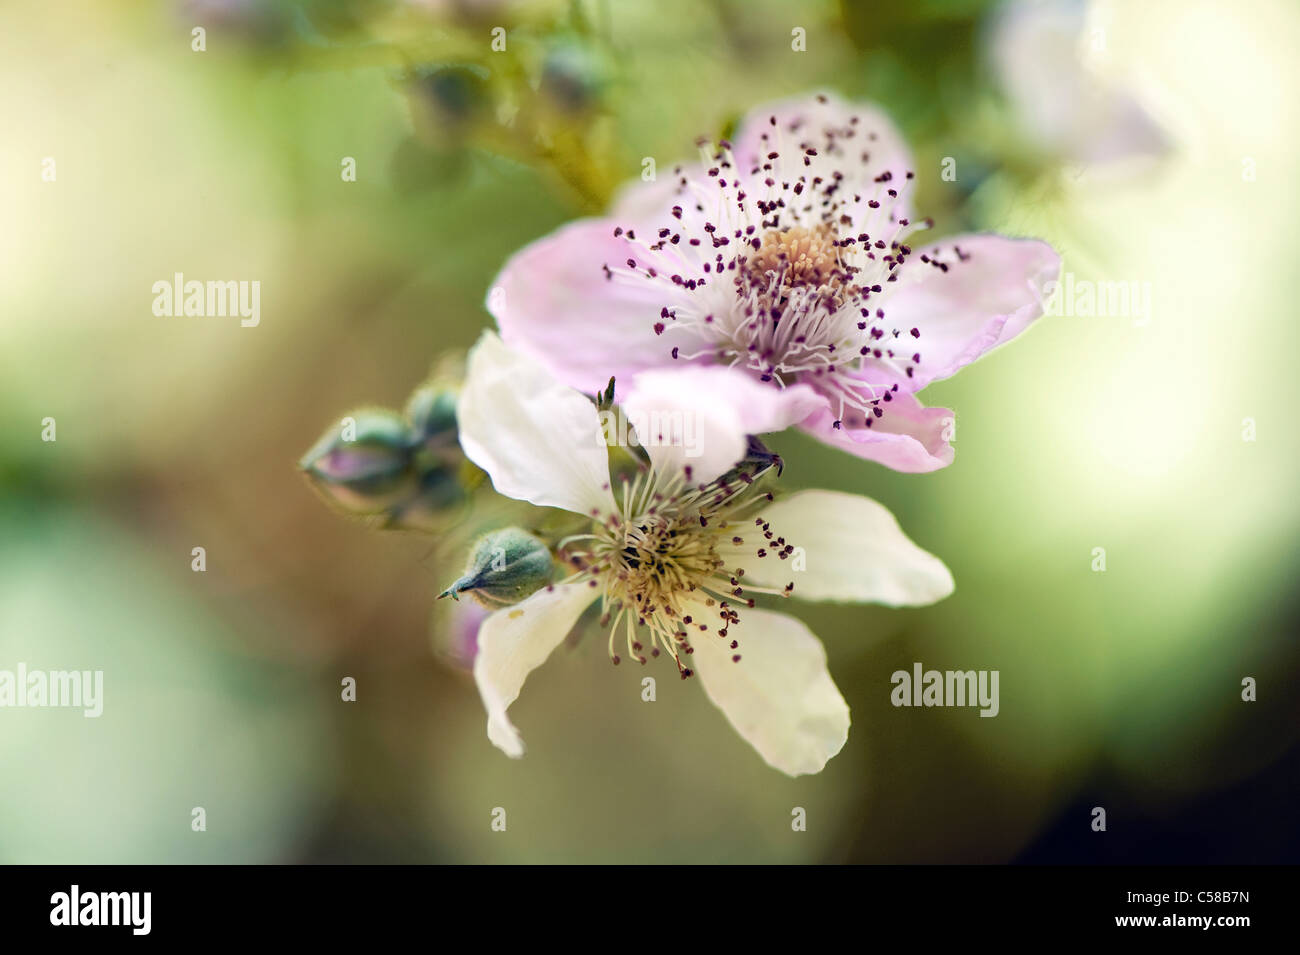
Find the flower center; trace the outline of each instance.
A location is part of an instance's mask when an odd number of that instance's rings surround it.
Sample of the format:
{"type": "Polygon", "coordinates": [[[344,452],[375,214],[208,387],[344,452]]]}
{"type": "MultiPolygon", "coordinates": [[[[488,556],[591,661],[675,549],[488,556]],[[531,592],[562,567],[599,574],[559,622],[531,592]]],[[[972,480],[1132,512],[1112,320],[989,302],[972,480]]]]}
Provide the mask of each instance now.
{"type": "Polygon", "coordinates": [[[664,484],[648,467],[623,482],[620,511],[595,522],[591,533],[568,538],[559,544],[560,557],[576,570],[570,580],[584,580],[601,590],[602,625],[609,628],[609,654],[616,665],[622,660],[614,648],[621,629],[629,656],[643,664],[663,647],[672,657],[684,679],[694,672],[683,659],[693,654],[693,638],[728,639],[735,663],[740,661],[739,642],[729,637],[729,627],[740,619],[736,606],[753,607],[752,592],[787,595],[793,590],[741,586],[745,571],[734,556],[760,532],[764,541],[752,549],[757,559],[785,560],[794,549],[762,522],[750,519],[773,498],[753,485],[775,465],[772,461],[748,462],[708,485],[692,487],[680,476],[664,484]],[[717,609],[721,627],[692,617],[689,608],[700,604],[717,609]]]}
{"type": "Polygon", "coordinates": [[[739,259],[734,284],[739,320],[714,325],[719,354],[758,373],[761,379],[785,381],[801,372],[821,372],[836,365],[838,351],[845,355],[855,331],[844,317],[857,315],[846,307],[871,295],[853,281],[860,268],[844,261],[834,227],[824,223],[813,227],[793,226],[783,230],[769,230],[749,256],[739,259]]]}
{"type": "Polygon", "coordinates": [[[840,261],[837,238],[831,227],[823,224],[812,227],[793,226],[784,230],[770,230],[764,235],[756,252],[747,259],[736,281],[738,285],[768,287],[772,277],[777,278],[780,289],[807,287],[838,292],[849,278],[849,271],[840,261]]]}
{"type": "Polygon", "coordinates": [[[837,403],[836,428],[842,419],[868,427],[921,361],[920,328],[896,327],[888,318],[888,289],[915,276],[924,267],[949,268],[924,254],[916,266],[906,236],[924,224],[909,221],[902,196],[915,179],[911,171],[887,169],[877,157],[878,137],[855,115],[843,123],[770,120],[770,128],[759,136],[757,152],[740,164],[728,142],[702,147],[703,172],[693,175],[678,167],[672,204],[656,229],[614,228],[614,236],[626,241],[626,260],[602,264],[606,279],[632,285],[643,298],[647,284],[662,289],[662,308],[646,317],[674,360],[714,362],[747,369],[761,379],[783,386],[796,380],[812,380],[837,403]]]}

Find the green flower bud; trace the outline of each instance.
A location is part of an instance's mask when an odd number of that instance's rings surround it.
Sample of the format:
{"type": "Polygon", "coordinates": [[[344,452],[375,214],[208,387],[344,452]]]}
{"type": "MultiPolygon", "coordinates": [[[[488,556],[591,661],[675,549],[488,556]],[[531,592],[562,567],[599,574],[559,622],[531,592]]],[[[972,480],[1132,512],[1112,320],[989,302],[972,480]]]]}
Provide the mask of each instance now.
{"type": "Polygon", "coordinates": [[[535,536],[519,528],[512,527],[488,533],[475,545],[463,576],[440,594],[439,598],[450,596],[457,600],[460,593],[472,593],[484,606],[499,607],[516,603],[550,583],[553,575],[553,559],[547,546],[535,536]]]}
{"type": "Polygon", "coordinates": [[[418,485],[412,462],[411,429],[401,415],[382,409],[364,409],[343,417],[337,425],[328,430],[298,464],[320,492],[346,509],[356,513],[374,513],[385,510],[413,493],[418,485]]]}
{"type": "Polygon", "coordinates": [[[466,491],[454,470],[440,466],[418,473],[418,486],[411,495],[396,503],[389,509],[382,526],[390,528],[402,528],[412,530],[436,531],[443,527],[448,513],[466,501],[466,491]]]}
{"type": "Polygon", "coordinates": [[[595,108],[609,83],[609,66],[592,47],[578,40],[562,40],[548,50],[542,68],[539,86],[542,93],[559,112],[574,115],[595,108]]]}
{"type": "Polygon", "coordinates": [[[456,396],[452,391],[427,385],[415,390],[408,400],[404,415],[410,425],[413,442],[435,446],[453,445],[457,442],[456,396]]]}
{"type": "Polygon", "coordinates": [[[439,125],[453,126],[466,123],[487,113],[491,105],[487,70],[476,66],[451,65],[422,68],[415,71],[411,77],[411,92],[418,102],[412,104],[412,110],[423,111],[427,118],[440,121],[439,125]]]}

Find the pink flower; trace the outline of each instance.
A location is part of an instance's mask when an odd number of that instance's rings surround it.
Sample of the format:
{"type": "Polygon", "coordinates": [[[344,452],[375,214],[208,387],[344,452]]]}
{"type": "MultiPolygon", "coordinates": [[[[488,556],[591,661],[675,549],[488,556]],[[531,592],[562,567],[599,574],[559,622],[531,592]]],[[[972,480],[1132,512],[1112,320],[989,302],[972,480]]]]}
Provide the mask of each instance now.
{"type": "Polygon", "coordinates": [[[608,218],[577,220],[522,250],[507,263],[487,299],[505,342],[535,358],[569,386],[593,393],[615,375],[624,394],[674,394],[684,406],[701,407],[696,388],[709,388],[707,406],[732,405],[735,425],[759,434],[795,424],[821,441],[903,472],[941,469],[953,460],[951,410],[924,407],[914,395],[927,384],[950,375],[1020,332],[1043,312],[1042,289],[1060,273],[1057,253],[1040,241],[970,234],[913,249],[908,236],[926,224],[912,219],[909,193],[915,181],[905,143],[882,112],[825,94],[763,106],[746,117],[734,142],[704,150],[701,162],[624,190],[608,218]],[[771,392],[766,401],[752,402],[755,382],[771,392]],[[698,366],[715,366],[706,378],[698,366]]]}

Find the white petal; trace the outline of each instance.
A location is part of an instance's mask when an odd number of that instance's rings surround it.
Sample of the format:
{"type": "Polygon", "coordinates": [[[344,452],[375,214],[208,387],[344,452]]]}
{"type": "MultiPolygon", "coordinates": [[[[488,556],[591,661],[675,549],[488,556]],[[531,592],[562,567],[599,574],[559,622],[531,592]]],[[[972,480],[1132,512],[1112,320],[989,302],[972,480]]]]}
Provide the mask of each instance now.
{"type": "Polygon", "coordinates": [[[745,571],[744,581],[759,586],[783,587],[794,582],[793,596],[813,600],[880,603],[889,606],[925,606],[948,596],[955,589],[952,575],[940,559],[918,547],[904,534],[893,515],[882,505],[866,497],[827,490],[801,491],[766,508],[762,514],[775,537],[785,537],[787,544],[804,549],[783,560],[776,558],[769,543],[767,557],[757,558],[754,551],[764,543],[761,536],[750,533],[747,538],[759,538],[745,545],[734,558],[745,571]]]}
{"type": "Polygon", "coordinates": [[[992,20],[988,44],[999,82],[1025,130],[1039,147],[1084,163],[1100,163],[1140,156],[1159,156],[1171,148],[1168,134],[1129,91],[1111,83],[1087,65],[1079,53],[1087,27],[1088,5],[1077,0],[1015,0],[1002,5],[992,20]]]}
{"type": "Polygon", "coordinates": [[[660,474],[670,475],[689,467],[690,481],[703,484],[726,472],[746,455],[748,435],[781,431],[824,408],[829,402],[806,384],[782,388],[773,383],[763,383],[743,371],[715,366],[686,366],[678,369],[649,371],[637,375],[621,405],[660,474]]]}
{"type": "Polygon", "coordinates": [[[850,722],[849,709],[827,671],[825,648],[803,623],[788,615],[755,609],[742,609],[739,623],[731,625],[726,639],[716,633],[716,607],[711,612],[700,606],[694,614],[710,623],[710,631],[693,636],[691,660],[710,700],[722,710],[738,733],[773,767],[792,776],[820,772],[846,741],[850,722]],[[735,650],[729,646],[733,639],[739,644],[735,650]]]}
{"type": "Polygon", "coordinates": [[[506,347],[494,332],[486,332],[469,354],[467,377],[457,408],[460,442],[468,458],[488,473],[498,493],[542,506],[554,506],[585,515],[613,512],[615,505],[609,489],[608,454],[596,408],[585,396],[559,383],[536,363],[506,347]]]}
{"type": "Polygon", "coordinates": [[[510,756],[518,759],[524,752],[523,742],[507,715],[507,709],[516,700],[529,673],[541,665],[564,639],[582,612],[596,597],[596,590],[584,582],[558,585],[539,591],[518,604],[494,612],[481,625],[478,636],[478,649],[473,672],[488,715],[487,730],[490,741],[510,756]]]}

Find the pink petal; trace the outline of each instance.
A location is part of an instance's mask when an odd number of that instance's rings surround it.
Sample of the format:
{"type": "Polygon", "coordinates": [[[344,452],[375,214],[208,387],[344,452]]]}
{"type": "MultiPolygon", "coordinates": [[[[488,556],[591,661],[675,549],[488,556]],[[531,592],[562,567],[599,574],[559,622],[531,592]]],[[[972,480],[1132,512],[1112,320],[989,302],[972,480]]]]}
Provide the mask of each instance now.
{"type": "MultiPolygon", "coordinates": [[[[913,253],[907,268],[922,271],[919,280],[898,289],[886,300],[884,324],[901,332],[896,340],[904,353],[919,353],[920,360],[912,377],[894,376],[905,390],[918,391],[929,382],[946,378],[992,349],[1012,339],[1043,313],[1047,290],[1060,274],[1060,259],[1051,247],[1042,241],[978,234],[953,237],[913,253]],[[947,271],[920,262],[921,254],[945,263],[947,271]]],[[[880,374],[868,365],[859,375],[874,383],[880,380],[880,374]]]]}
{"type": "Polygon", "coordinates": [[[637,375],[622,405],[658,471],[666,474],[689,468],[690,481],[701,484],[723,474],[745,456],[749,435],[781,431],[826,407],[827,399],[808,385],[798,384],[784,388],[761,382],[743,371],[717,366],[684,366],[678,369],[647,371],[637,375]]]}
{"type": "Polygon", "coordinates": [[[604,389],[610,377],[628,378],[637,371],[671,363],[674,345],[686,351],[699,347],[699,340],[666,322],[662,335],[655,333],[662,309],[680,303],[671,286],[646,279],[644,286],[607,276],[601,266],[624,267],[628,258],[636,258],[640,247],[614,235],[615,223],[602,219],[578,220],[527,246],[508,261],[488,293],[487,308],[498,322],[503,340],[512,347],[531,356],[565,384],[588,393],[604,389]]]}
{"type": "Polygon", "coordinates": [[[625,183],[616,193],[610,207],[609,218],[625,228],[629,226],[651,228],[667,227],[679,229],[684,233],[701,238],[705,235],[703,227],[708,220],[708,210],[699,196],[691,188],[692,183],[704,183],[708,187],[707,194],[716,193],[717,186],[708,182],[704,168],[698,163],[684,163],[657,170],[656,179],[648,182],[638,178],[625,183]],[[674,208],[682,210],[679,219],[674,212],[674,208]]]}
{"type": "MultiPolygon", "coordinates": [[[[872,232],[888,221],[890,204],[883,192],[892,187],[901,194],[892,207],[895,218],[909,217],[908,192],[913,182],[906,177],[915,168],[907,144],[886,114],[874,105],[847,102],[832,92],[822,92],[757,106],[747,114],[732,144],[740,173],[751,176],[773,150],[780,153],[786,180],[805,175],[809,181],[818,176],[829,182],[836,171],[844,175],[840,196],[859,194],[862,202],[849,205],[854,229],[872,232]],[[877,198],[883,205],[877,212],[867,208],[866,202],[877,198]],[[810,165],[804,166],[805,147],[817,149],[817,156],[807,156],[810,165]],[[887,184],[874,181],[887,171],[892,177],[887,184]],[[834,142],[827,148],[827,131],[835,133],[834,142]]],[[[769,173],[760,169],[756,175],[760,180],[769,173]]]]}
{"type": "Polygon", "coordinates": [[[868,428],[861,413],[845,413],[839,429],[834,428],[835,408],[825,409],[810,416],[800,424],[800,429],[828,445],[905,473],[923,473],[946,467],[954,459],[954,450],[949,442],[953,432],[954,413],[946,408],[925,408],[913,395],[900,391],[893,393],[891,401],[881,401],[878,406],[882,413],[868,428]]]}

